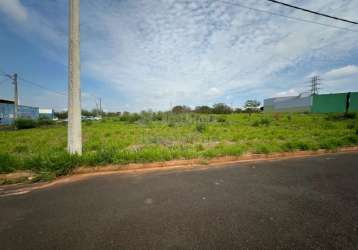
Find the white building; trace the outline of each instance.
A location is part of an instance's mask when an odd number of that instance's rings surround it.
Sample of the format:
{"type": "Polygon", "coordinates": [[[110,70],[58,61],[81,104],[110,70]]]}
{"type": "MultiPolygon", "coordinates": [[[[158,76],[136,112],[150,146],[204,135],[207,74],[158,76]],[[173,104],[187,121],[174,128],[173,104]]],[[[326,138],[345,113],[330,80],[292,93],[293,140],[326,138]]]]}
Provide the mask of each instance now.
{"type": "Polygon", "coordinates": [[[39,116],[40,118],[44,118],[51,119],[51,120],[55,118],[54,115],[54,110],[52,109],[44,109],[40,108],[39,111],[39,116]]]}

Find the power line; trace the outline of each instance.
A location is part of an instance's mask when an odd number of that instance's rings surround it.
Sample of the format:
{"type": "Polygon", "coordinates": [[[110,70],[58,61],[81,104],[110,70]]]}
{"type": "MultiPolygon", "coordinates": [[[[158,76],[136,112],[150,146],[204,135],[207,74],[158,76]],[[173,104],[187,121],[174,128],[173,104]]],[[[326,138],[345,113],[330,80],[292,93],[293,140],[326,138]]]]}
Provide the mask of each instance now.
{"type": "Polygon", "coordinates": [[[24,82],[32,85],[45,90],[49,92],[51,92],[59,95],[66,96],[67,96],[66,93],[55,91],[43,86],[43,85],[37,83],[23,78],[21,77],[19,77],[19,80],[22,80],[24,82]]]}
{"type": "Polygon", "coordinates": [[[4,81],[0,81],[0,84],[2,84],[6,82],[7,81],[9,80],[7,79],[2,80],[4,81]]]}
{"type": "MultiPolygon", "coordinates": [[[[59,95],[66,96],[68,95],[65,93],[52,90],[40,84],[33,81],[31,81],[21,77],[18,77],[18,79],[23,81],[24,82],[32,85],[45,90],[49,92],[51,92],[59,95]]],[[[0,73],[1,73],[6,77],[7,77],[10,75],[8,74],[1,69],[0,68],[0,73]]]]}
{"type": "Polygon", "coordinates": [[[296,17],[292,17],[285,15],[273,12],[266,10],[259,9],[252,7],[251,7],[237,3],[230,2],[218,0],[218,1],[228,5],[235,6],[239,7],[244,8],[255,11],[265,13],[276,16],[283,17],[297,21],[308,23],[315,24],[327,27],[339,29],[349,31],[358,33],[358,30],[346,28],[338,26],[328,24],[314,21],[306,19],[296,17]]]}
{"type": "Polygon", "coordinates": [[[358,24],[358,22],[353,21],[337,17],[333,16],[318,12],[307,9],[300,7],[289,4],[274,0],[265,0],[267,1],[278,4],[283,5],[287,7],[293,8],[296,9],[313,14],[329,18],[345,22],[353,24],[358,24]]]}

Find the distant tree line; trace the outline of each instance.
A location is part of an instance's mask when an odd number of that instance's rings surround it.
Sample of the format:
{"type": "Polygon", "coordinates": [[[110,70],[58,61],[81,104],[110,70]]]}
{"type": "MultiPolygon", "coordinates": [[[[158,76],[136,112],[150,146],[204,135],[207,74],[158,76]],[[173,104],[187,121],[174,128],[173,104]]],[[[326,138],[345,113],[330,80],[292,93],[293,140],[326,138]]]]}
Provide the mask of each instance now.
{"type": "MultiPolygon", "coordinates": [[[[260,109],[260,102],[256,100],[247,100],[243,108],[233,108],[228,105],[224,103],[218,103],[213,105],[212,107],[204,105],[202,106],[196,106],[193,110],[191,107],[184,105],[178,105],[173,107],[169,112],[176,114],[183,113],[189,113],[194,112],[192,113],[207,114],[221,114],[244,113],[250,113],[259,112],[263,109],[260,109]]],[[[86,110],[82,110],[82,116],[98,116],[100,115],[108,117],[115,117],[119,116],[124,117],[129,117],[129,116],[133,119],[138,119],[139,116],[148,113],[156,113],[149,111],[143,111],[138,114],[136,113],[131,114],[131,113],[126,111],[122,112],[104,112],[96,109],[90,110],[92,111],[86,110]],[[132,115],[137,114],[138,117],[132,115]]],[[[67,111],[62,111],[60,112],[55,112],[55,116],[60,119],[67,119],[68,116],[67,111]]],[[[158,114],[161,115],[168,112],[159,111],[158,114]]]]}
{"type": "Polygon", "coordinates": [[[260,102],[256,100],[250,100],[246,101],[243,109],[239,108],[233,108],[224,103],[218,103],[213,105],[212,107],[204,105],[205,106],[197,106],[193,109],[187,106],[183,105],[178,105],[172,108],[172,112],[175,113],[186,113],[191,112],[205,114],[221,114],[242,113],[248,113],[259,112],[261,111],[260,106],[260,102]]]}
{"type": "MultiPolygon", "coordinates": [[[[104,113],[97,109],[87,110],[83,109],[81,113],[83,115],[81,116],[86,116],[88,117],[93,116],[93,117],[102,115],[104,113]]],[[[54,112],[55,117],[59,118],[60,119],[67,119],[68,117],[68,113],[69,112],[65,111],[54,112]]],[[[107,114],[111,114],[110,112],[107,114]]]]}

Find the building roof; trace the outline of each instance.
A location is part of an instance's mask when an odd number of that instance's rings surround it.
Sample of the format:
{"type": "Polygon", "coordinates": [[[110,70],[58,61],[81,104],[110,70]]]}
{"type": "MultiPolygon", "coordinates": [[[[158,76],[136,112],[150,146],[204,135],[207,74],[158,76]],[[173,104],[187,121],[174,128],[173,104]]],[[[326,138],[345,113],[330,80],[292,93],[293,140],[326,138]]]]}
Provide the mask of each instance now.
{"type": "Polygon", "coordinates": [[[40,114],[52,114],[53,113],[53,109],[46,109],[40,108],[39,111],[40,114]]]}
{"type": "Polygon", "coordinates": [[[8,100],[0,99],[0,103],[13,104],[14,104],[14,101],[8,100]]]}

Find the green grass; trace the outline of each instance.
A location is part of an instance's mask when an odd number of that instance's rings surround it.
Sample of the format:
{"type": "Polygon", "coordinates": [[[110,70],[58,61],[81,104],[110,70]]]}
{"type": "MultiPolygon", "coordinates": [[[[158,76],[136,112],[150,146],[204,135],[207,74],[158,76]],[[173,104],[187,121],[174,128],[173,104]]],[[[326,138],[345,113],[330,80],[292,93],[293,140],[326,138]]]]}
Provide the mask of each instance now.
{"type": "Polygon", "coordinates": [[[65,125],[57,125],[21,130],[0,130],[0,173],[6,173],[18,170],[31,170],[41,175],[40,179],[49,179],[53,177],[70,173],[72,169],[78,166],[91,166],[109,164],[119,164],[200,158],[204,161],[209,158],[220,156],[237,156],[247,153],[255,153],[266,154],[274,152],[327,149],[332,150],[340,147],[358,145],[358,120],[357,116],[343,118],[339,116],[311,114],[257,114],[204,115],[190,114],[165,115],[154,118],[147,114],[143,117],[136,117],[132,119],[111,118],[98,122],[83,122],[83,131],[84,151],[81,157],[68,155],[66,151],[66,144],[67,134],[65,125]]]}

